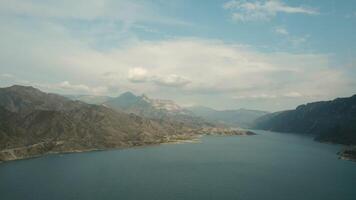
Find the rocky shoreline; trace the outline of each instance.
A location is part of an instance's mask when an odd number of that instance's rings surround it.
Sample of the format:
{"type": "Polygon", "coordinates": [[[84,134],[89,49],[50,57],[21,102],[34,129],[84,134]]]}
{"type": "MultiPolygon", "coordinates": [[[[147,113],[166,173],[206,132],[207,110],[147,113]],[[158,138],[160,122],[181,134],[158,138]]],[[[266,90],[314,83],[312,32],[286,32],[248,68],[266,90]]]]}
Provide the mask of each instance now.
{"type": "Polygon", "coordinates": [[[350,146],[352,147],[347,147],[338,153],[339,157],[339,159],[347,160],[356,162],[356,146],[350,146]]]}
{"type": "Polygon", "coordinates": [[[165,144],[195,143],[199,143],[200,142],[199,138],[205,135],[217,135],[226,136],[239,135],[243,136],[252,135],[256,135],[253,132],[245,130],[233,129],[228,128],[204,127],[206,128],[194,129],[189,130],[187,134],[172,135],[166,136],[157,140],[153,141],[139,142],[131,141],[126,143],[119,146],[109,147],[104,146],[100,147],[67,147],[71,145],[69,145],[64,141],[57,141],[43,142],[21,147],[0,150],[0,163],[8,161],[19,160],[32,158],[50,154],[58,154],[69,153],[84,152],[105,150],[138,147],[165,144]]]}

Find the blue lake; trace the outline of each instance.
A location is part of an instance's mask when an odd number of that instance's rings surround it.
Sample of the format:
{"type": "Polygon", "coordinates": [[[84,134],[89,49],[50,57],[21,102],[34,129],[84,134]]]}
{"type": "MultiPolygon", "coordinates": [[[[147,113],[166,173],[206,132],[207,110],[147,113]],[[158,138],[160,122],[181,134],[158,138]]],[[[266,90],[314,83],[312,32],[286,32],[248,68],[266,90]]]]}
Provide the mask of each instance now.
{"type": "Polygon", "coordinates": [[[0,200],[89,200],[93,199],[102,200],[141,200],[207,200],[211,199],[222,200],[325,200],[356,200],[356,162],[340,160],[336,154],[342,147],[338,145],[326,144],[315,142],[309,137],[291,134],[285,134],[261,131],[255,131],[259,134],[255,136],[235,136],[223,137],[207,136],[202,138],[202,142],[197,144],[172,144],[117,150],[103,151],[57,155],[50,155],[38,158],[9,162],[0,164],[0,200]]]}

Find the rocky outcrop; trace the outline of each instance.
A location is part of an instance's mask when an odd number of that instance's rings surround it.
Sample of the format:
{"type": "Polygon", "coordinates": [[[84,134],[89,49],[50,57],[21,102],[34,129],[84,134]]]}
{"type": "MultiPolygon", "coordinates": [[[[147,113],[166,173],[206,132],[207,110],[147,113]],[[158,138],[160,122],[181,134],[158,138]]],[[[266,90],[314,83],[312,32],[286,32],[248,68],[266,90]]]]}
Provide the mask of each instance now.
{"type": "Polygon", "coordinates": [[[347,147],[338,153],[340,159],[354,161],[356,162],[356,146],[350,146],[352,147],[347,147]]]}

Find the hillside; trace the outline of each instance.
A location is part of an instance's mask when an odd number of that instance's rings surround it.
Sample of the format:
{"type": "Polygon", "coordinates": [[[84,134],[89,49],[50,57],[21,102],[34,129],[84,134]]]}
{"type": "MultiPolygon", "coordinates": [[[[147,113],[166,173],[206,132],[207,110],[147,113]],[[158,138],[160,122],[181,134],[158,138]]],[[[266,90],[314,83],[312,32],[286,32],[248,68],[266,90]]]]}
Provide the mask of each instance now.
{"type": "Polygon", "coordinates": [[[45,93],[35,88],[15,85],[7,88],[0,88],[0,161],[14,160],[52,153],[85,151],[116,148],[121,148],[142,145],[146,145],[180,141],[194,138],[202,134],[233,135],[249,135],[253,134],[245,131],[214,126],[198,118],[185,115],[176,104],[170,101],[163,101],[151,100],[144,96],[133,96],[127,93],[123,95],[122,101],[116,101],[120,107],[116,109],[112,109],[105,105],[88,104],[81,101],[74,101],[56,94],[45,93]],[[129,111],[140,111],[141,116],[129,111]],[[132,101],[131,97],[139,101],[132,101]],[[124,113],[121,109],[127,109],[124,113]]]}
{"type": "Polygon", "coordinates": [[[48,94],[32,87],[16,86],[0,89],[0,160],[9,160],[29,157],[51,152],[66,152],[125,147],[166,142],[171,139],[179,136],[180,138],[191,137],[186,135],[188,128],[180,124],[150,120],[133,114],[129,114],[113,110],[104,106],[94,105],[87,104],[79,101],[73,101],[61,96],[53,94],[48,94]]]}
{"type": "Polygon", "coordinates": [[[295,110],[284,111],[263,116],[255,121],[254,128],[274,131],[300,133],[314,135],[316,140],[343,144],[356,144],[356,95],[346,98],[338,98],[334,100],[310,103],[298,106],[295,110]]]}

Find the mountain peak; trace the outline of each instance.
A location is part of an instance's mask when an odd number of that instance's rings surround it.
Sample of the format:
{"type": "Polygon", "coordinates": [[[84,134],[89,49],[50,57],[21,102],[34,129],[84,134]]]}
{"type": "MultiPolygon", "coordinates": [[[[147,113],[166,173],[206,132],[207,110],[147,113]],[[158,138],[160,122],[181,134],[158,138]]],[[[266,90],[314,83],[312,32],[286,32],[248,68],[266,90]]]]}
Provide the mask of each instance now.
{"type": "Polygon", "coordinates": [[[2,106],[8,110],[14,112],[36,109],[41,110],[61,110],[69,108],[76,107],[77,103],[70,100],[64,97],[55,94],[51,94],[43,92],[36,88],[29,86],[14,85],[6,88],[0,88],[0,106],[2,106]]]}
{"type": "Polygon", "coordinates": [[[138,97],[136,95],[129,91],[127,91],[118,96],[119,97],[126,97],[124,98],[129,97],[138,97]]]}

